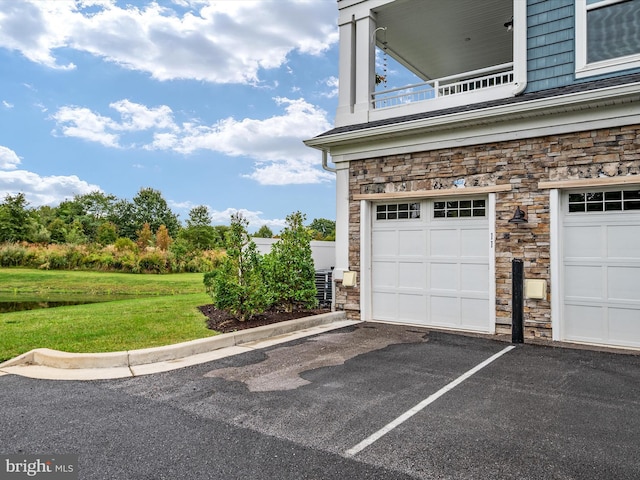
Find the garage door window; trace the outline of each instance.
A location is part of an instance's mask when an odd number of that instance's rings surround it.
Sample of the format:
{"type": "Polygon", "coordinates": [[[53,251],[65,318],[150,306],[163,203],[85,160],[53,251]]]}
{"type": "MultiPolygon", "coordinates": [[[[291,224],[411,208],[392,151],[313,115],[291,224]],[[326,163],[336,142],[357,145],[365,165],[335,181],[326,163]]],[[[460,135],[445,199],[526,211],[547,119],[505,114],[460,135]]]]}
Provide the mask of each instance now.
{"type": "Polygon", "coordinates": [[[456,200],[440,201],[434,202],[434,218],[449,218],[472,217],[486,217],[486,199],[475,199],[473,200],[456,200]]]}
{"type": "Polygon", "coordinates": [[[420,203],[395,203],[391,204],[377,205],[376,210],[376,220],[416,219],[420,218],[420,203]]]}
{"type": "Polygon", "coordinates": [[[640,210],[640,190],[623,190],[621,191],[596,191],[573,193],[569,193],[569,213],[588,212],[621,211],[640,210]]]}

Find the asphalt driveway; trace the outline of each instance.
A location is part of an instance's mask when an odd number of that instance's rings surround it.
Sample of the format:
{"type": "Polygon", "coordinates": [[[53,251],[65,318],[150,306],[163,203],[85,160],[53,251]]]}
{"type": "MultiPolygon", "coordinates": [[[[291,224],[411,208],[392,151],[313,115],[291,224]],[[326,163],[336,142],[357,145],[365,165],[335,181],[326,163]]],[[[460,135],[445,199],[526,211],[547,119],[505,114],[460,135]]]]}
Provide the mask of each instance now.
{"type": "Polygon", "coordinates": [[[0,376],[0,454],[78,454],[82,479],[408,479],[640,479],[640,355],[627,355],[524,344],[510,350],[507,343],[410,327],[365,323],[265,349],[165,373],[108,381],[44,381],[10,375],[0,376]]]}

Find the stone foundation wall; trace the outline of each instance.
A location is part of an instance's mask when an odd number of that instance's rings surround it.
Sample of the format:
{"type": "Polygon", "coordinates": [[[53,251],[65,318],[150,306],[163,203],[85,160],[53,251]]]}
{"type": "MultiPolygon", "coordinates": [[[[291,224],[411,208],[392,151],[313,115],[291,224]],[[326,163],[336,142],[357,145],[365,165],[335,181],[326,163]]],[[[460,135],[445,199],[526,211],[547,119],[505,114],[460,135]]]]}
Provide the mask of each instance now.
{"type": "MultiPolygon", "coordinates": [[[[511,184],[511,191],[496,194],[495,254],[496,258],[496,328],[498,333],[511,333],[511,263],[514,258],[523,258],[525,277],[544,279],[548,282],[547,300],[525,299],[525,336],[551,337],[550,308],[550,226],[549,191],[537,188],[539,182],[623,176],[640,174],[640,125],[631,126],[478,145],[351,161],[349,185],[350,199],[355,194],[421,191],[453,188],[455,180],[464,179],[467,187],[511,184]],[[517,205],[528,213],[528,223],[519,225],[508,224],[517,205]]],[[[349,255],[350,269],[360,273],[360,203],[352,200],[349,213],[349,255]]],[[[339,282],[336,286],[336,307],[346,311],[349,318],[358,319],[360,315],[359,301],[360,287],[343,287],[339,282]]]]}

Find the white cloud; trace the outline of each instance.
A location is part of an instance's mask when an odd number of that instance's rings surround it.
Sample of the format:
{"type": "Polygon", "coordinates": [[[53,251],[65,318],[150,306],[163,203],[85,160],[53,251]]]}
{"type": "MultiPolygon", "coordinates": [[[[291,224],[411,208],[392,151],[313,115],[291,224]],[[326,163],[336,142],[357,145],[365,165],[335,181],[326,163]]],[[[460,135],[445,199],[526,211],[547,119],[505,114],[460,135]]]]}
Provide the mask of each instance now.
{"type": "Polygon", "coordinates": [[[22,170],[14,170],[12,171],[0,171],[0,197],[4,198],[7,195],[16,195],[20,193],[24,194],[27,200],[32,206],[49,205],[53,206],[58,204],[65,199],[71,198],[76,195],[85,194],[95,191],[102,190],[97,185],[93,185],[81,180],[76,175],[68,176],[41,176],[35,173],[22,170]]]}
{"type": "Polygon", "coordinates": [[[98,143],[110,147],[119,147],[119,136],[106,130],[119,130],[120,125],[108,117],[101,116],[84,107],[65,106],[59,109],[52,117],[57,123],[60,128],[62,136],[74,137],[98,143]]]}
{"type": "Polygon", "coordinates": [[[28,0],[0,0],[0,47],[18,51],[31,61],[53,68],[76,68],[72,63],[60,65],[56,57],[56,49],[69,48],[88,53],[132,70],[145,71],[158,80],[193,79],[219,83],[254,83],[259,81],[259,70],[277,68],[286,63],[287,55],[294,51],[315,56],[326,50],[338,40],[336,24],[337,10],[333,1],[292,0],[198,1],[174,0],[164,6],[156,2],[119,6],[114,1],[28,0]]]}
{"type": "Polygon", "coordinates": [[[246,176],[261,184],[276,185],[317,183],[333,180],[333,175],[321,170],[319,153],[303,145],[303,141],[331,128],[325,111],[301,99],[296,100],[278,97],[273,100],[282,109],[281,113],[265,119],[246,118],[239,120],[230,117],[211,125],[203,125],[194,120],[179,124],[174,118],[172,109],[165,105],[150,108],[127,100],[121,100],[108,105],[120,115],[119,119],[101,115],[84,107],[68,106],[62,107],[52,117],[57,123],[56,133],[99,143],[109,147],[120,147],[127,133],[146,132],[151,138],[141,147],[148,150],[168,150],[183,154],[189,154],[199,151],[213,151],[227,156],[250,158],[256,162],[254,171],[246,176]]]}
{"type": "MultiPolygon", "coordinates": [[[[275,229],[280,229],[286,226],[286,219],[262,219],[263,211],[253,211],[245,209],[228,208],[224,210],[216,210],[207,205],[212,219],[212,225],[229,225],[230,221],[231,215],[240,212],[249,223],[248,231],[253,231],[258,229],[265,224],[270,228],[275,229]]],[[[189,201],[181,202],[177,202],[169,200],[168,203],[172,210],[181,212],[181,218],[188,218],[189,211],[193,208],[199,206],[189,201]]]]}
{"type": "Polygon", "coordinates": [[[2,104],[5,108],[10,109],[14,108],[14,105],[10,103],[3,99],[2,104]]]}
{"type": "Polygon", "coordinates": [[[17,168],[21,161],[17,154],[12,150],[4,146],[0,145],[0,169],[8,170],[12,170],[17,168]]]}
{"type": "Polygon", "coordinates": [[[210,209],[212,220],[212,224],[219,224],[228,225],[232,214],[240,213],[249,223],[249,230],[253,230],[265,225],[273,229],[279,229],[286,226],[286,219],[264,219],[260,216],[264,213],[260,211],[252,211],[243,209],[228,208],[222,211],[210,209]]]}
{"type": "Polygon", "coordinates": [[[335,98],[338,96],[338,92],[339,82],[337,77],[333,76],[331,76],[323,81],[324,84],[330,89],[328,93],[323,94],[324,97],[329,98],[335,98]]]}
{"type": "Polygon", "coordinates": [[[116,123],[112,124],[112,128],[126,131],[134,131],[147,130],[153,128],[177,130],[178,127],[174,124],[172,111],[168,106],[164,105],[154,108],[149,108],[143,105],[131,102],[126,99],[108,105],[121,114],[121,123],[116,123]]]}
{"type": "Polygon", "coordinates": [[[22,192],[30,204],[34,206],[47,205],[58,205],[63,199],[71,198],[77,194],[86,194],[94,191],[101,190],[99,186],[90,184],[80,179],[76,176],[41,176],[35,173],[23,170],[17,170],[17,166],[22,162],[14,151],[0,144],[0,198],[4,198],[8,195],[16,195],[22,192]]]}

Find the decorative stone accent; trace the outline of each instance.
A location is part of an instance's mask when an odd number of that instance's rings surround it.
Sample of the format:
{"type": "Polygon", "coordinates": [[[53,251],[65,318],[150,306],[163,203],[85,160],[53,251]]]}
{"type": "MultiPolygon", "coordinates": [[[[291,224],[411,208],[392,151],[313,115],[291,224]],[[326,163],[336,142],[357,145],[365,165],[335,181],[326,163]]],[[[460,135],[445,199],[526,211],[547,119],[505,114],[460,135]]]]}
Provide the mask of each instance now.
{"type": "MultiPolygon", "coordinates": [[[[496,193],[495,257],[496,279],[496,333],[511,333],[511,263],[514,258],[523,259],[526,278],[547,279],[547,300],[525,299],[525,336],[530,337],[551,337],[550,218],[548,190],[538,188],[538,182],[640,175],[640,125],[624,127],[548,136],[465,147],[445,149],[351,161],[350,166],[349,195],[360,194],[421,191],[453,188],[456,180],[464,179],[466,187],[511,184],[511,191],[496,193]],[[518,225],[508,224],[517,205],[528,212],[528,223],[518,225]]],[[[349,269],[360,272],[360,205],[358,201],[351,201],[349,211],[349,269]]],[[[360,319],[359,303],[360,291],[358,287],[346,288],[336,284],[336,306],[347,311],[348,318],[360,319]]]]}

